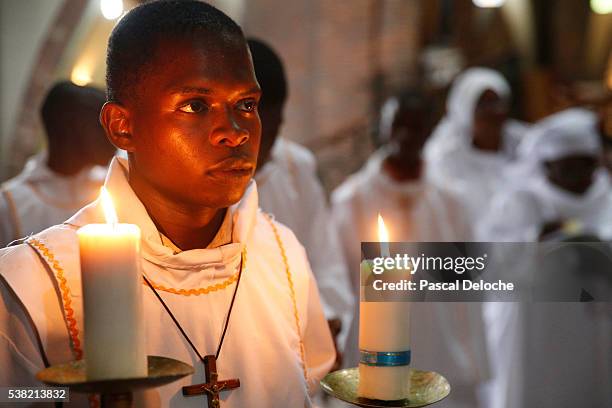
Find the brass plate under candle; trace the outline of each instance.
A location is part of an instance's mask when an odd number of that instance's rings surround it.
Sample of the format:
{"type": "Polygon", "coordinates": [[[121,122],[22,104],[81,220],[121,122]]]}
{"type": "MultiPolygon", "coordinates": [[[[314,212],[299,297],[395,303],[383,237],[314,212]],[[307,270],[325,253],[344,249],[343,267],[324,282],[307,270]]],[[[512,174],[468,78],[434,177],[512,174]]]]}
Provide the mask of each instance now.
{"type": "Polygon", "coordinates": [[[413,408],[426,406],[440,401],[450,394],[451,387],[447,380],[442,376],[436,372],[411,369],[411,383],[410,394],[407,399],[391,401],[375,400],[359,397],[357,393],[359,378],[359,368],[350,368],[333,372],[324,377],[321,383],[322,389],[333,397],[357,406],[369,408],[388,407],[405,407],[413,408]]]}
{"type": "Polygon", "coordinates": [[[36,378],[47,385],[54,386],[69,387],[71,391],[86,393],[122,393],[136,390],[161,386],[170,383],[194,372],[193,367],[180,361],[164,357],[154,356],[148,356],[148,376],[135,378],[103,380],[87,381],[86,377],[85,360],[74,361],[49,367],[37,373],[36,378]]]}

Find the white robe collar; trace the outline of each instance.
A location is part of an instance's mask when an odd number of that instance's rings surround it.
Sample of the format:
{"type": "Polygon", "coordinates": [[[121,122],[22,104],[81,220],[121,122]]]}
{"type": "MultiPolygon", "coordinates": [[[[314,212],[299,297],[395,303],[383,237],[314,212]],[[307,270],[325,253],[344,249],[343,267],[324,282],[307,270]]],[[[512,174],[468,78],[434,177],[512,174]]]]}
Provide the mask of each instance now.
{"type": "MultiPolygon", "coordinates": [[[[105,183],[106,187],[113,199],[119,222],[124,223],[136,224],[140,227],[142,236],[142,255],[144,259],[159,266],[175,270],[191,271],[211,268],[216,269],[221,266],[234,263],[240,256],[241,251],[251,235],[256,219],[258,208],[257,188],[255,182],[251,181],[240,201],[229,208],[233,217],[232,243],[215,248],[189,250],[176,254],[169,248],[163,245],[158,231],[143,205],[134,192],[128,182],[128,162],[124,159],[115,157],[111,163],[105,183]]],[[[80,211],[66,223],[78,227],[91,223],[105,223],[103,212],[98,199],[80,211]]]]}

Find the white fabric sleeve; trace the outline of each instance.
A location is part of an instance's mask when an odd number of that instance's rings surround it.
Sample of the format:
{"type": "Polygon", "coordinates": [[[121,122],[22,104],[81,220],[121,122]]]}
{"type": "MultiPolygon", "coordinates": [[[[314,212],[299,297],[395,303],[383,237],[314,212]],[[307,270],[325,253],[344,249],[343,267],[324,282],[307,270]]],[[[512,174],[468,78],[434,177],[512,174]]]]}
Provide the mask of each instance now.
{"type": "Polygon", "coordinates": [[[303,328],[304,336],[303,334],[307,370],[309,383],[309,391],[310,395],[314,395],[319,386],[319,382],[330,370],[334,363],[336,358],[336,354],[334,345],[329,327],[322,310],[317,286],[312,274],[309,274],[308,283],[307,318],[303,328]]]}
{"type": "Polygon", "coordinates": [[[40,382],[35,378],[35,374],[45,366],[40,353],[37,338],[30,320],[12,291],[0,276],[0,368],[0,386],[12,387],[41,386],[40,382]]]}
{"type": "Polygon", "coordinates": [[[308,261],[304,247],[298,242],[292,231],[280,224],[276,224],[282,241],[285,246],[290,264],[300,322],[301,337],[304,345],[305,363],[308,379],[308,389],[311,397],[317,392],[320,380],[329,372],[336,359],[336,352],[329,326],[322,309],[319,293],[316,282],[308,261]]]}
{"type": "MultiPolygon", "coordinates": [[[[31,266],[28,256],[19,251],[16,246],[0,250],[0,387],[39,387],[43,385],[35,378],[36,373],[45,367],[41,354],[37,335],[32,321],[17,296],[4,278],[4,273],[10,268],[20,267],[26,272],[31,266]]],[[[54,407],[53,403],[21,403],[9,406],[28,407],[33,406],[40,407],[54,407]]]]}
{"type": "Polygon", "coordinates": [[[361,250],[360,243],[362,238],[354,221],[354,210],[350,200],[336,200],[332,199],[332,220],[334,227],[338,234],[341,249],[348,268],[347,275],[349,279],[354,297],[359,294],[359,284],[360,280],[359,275],[359,266],[361,259],[361,250]]]}
{"type": "Polygon", "coordinates": [[[340,347],[343,351],[343,366],[347,368],[358,364],[358,336],[360,277],[360,268],[361,252],[360,241],[362,237],[355,220],[357,216],[354,202],[345,197],[340,199],[336,193],[332,198],[332,219],[339,235],[342,250],[348,266],[349,278],[352,294],[354,300],[352,320],[347,329],[346,336],[338,340],[343,342],[340,347]]]}

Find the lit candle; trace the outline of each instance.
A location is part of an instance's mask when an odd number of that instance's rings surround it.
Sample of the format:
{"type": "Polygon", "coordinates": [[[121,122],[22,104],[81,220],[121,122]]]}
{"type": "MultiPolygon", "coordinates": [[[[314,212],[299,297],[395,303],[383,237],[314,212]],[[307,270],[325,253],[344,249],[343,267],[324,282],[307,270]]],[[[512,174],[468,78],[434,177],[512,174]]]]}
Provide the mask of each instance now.
{"type": "MultiPolygon", "coordinates": [[[[410,317],[410,302],[367,302],[364,296],[365,285],[372,273],[371,261],[364,260],[361,264],[361,291],[359,337],[360,356],[358,394],[361,397],[380,400],[398,400],[408,398],[410,390],[410,359],[411,355],[409,335],[410,317]]],[[[382,218],[379,214],[379,239],[381,247],[381,256],[389,257],[388,235],[382,218]]],[[[410,279],[410,271],[392,271],[386,270],[380,277],[384,278],[385,274],[401,274],[400,278],[410,279]]]]}
{"type": "Polygon", "coordinates": [[[380,213],[378,213],[378,230],[379,240],[381,252],[381,257],[390,257],[389,240],[387,230],[385,225],[384,220],[380,213]]]}
{"type": "Polygon", "coordinates": [[[87,379],[94,380],[143,377],[147,375],[147,359],[145,349],[143,310],[140,268],[140,228],[132,224],[119,224],[115,213],[110,196],[103,186],[100,199],[106,218],[107,224],[88,224],[79,229],[77,233],[79,239],[84,315],[84,347],[87,379]]]}

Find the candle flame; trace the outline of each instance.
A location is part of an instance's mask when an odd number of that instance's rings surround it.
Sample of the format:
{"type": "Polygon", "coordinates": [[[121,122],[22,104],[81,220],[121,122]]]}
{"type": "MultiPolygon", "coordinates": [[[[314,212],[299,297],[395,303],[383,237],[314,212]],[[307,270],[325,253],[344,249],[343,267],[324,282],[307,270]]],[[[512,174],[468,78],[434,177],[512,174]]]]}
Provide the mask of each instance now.
{"type": "Polygon", "coordinates": [[[384,220],[380,213],[378,213],[378,238],[379,242],[389,242],[389,238],[387,230],[385,225],[384,220]]]}
{"type": "Polygon", "coordinates": [[[116,214],[112,200],[112,199],[106,188],[103,186],[101,187],[100,196],[101,202],[103,209],[106,221],[109,224],[116,225],[118,222],[117,214],[116,214]]]}

